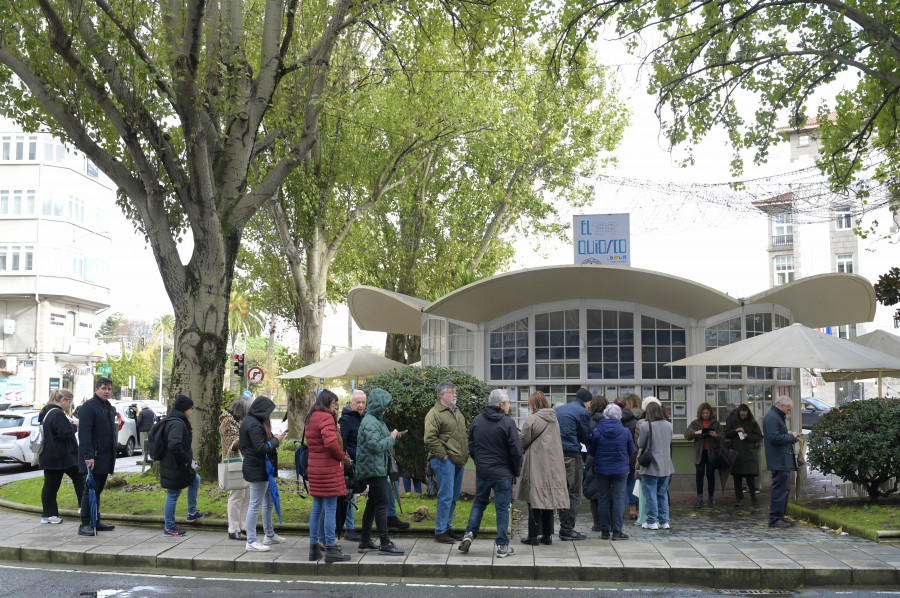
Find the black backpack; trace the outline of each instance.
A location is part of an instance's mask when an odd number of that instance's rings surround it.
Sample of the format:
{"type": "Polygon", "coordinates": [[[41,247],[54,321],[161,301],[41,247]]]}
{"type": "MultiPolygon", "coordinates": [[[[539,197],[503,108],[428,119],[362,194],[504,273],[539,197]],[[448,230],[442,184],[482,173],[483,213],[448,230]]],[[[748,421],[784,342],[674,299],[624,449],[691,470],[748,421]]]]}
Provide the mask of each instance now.
{"type": "Polygon", "coordinates": [[[294,457],[296,478],[299,490],[300,479],[303,478],[303,483],[307,493],[308,493],[308,487],[307,478],[309,454],[309,448],[305,441],[305,427],[301,439],[298,444],[295,444],[295,453],[294,457]]]}
{"type": "Polygon", "coordinates": [[[166,440],[164,432],[165,424],[171,419],[168,417],[163,417],[153,424],[148,434],[147,446],[149,458],[153,461],[159,461],[164,458],[166,451],[166,440]]]}

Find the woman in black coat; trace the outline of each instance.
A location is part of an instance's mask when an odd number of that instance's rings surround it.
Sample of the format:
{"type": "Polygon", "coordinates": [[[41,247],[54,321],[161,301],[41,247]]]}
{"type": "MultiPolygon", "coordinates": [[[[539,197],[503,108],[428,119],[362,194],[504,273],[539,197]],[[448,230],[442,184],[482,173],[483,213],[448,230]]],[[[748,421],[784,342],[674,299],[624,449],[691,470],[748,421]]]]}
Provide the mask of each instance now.
{"type": "Polygon", "coordinates": [[[188,489],[188,506],[186,522],[193,523],[208,514],[197,510],[197,499],[201,479],[195,470],[197,465],[193,458],[192,447],[192,429],[190,421],[194,405],[192,399],[185,395],[177,395],[169,416],[161,425],[165,426],[162,430],[166,444],[166,451],[160,463],[160,474],[161,486],[167,490],[167,496],[164,508],[164,534],[170,536],[181,536],[186,533],[175,526],[175,513],[179,496],[184,488],[188,489]]]}
{"type": "Polygon", "coordinates": [[[53,392],[47,405],[41,410],[38,420],[43,427],[44,444],[40,456],[40,465],[44,472],[44,482],[41,495],[42,507],[41,524],[58,524],[63,522],[59,515],[57,496],[63,476],[67,474],[72,481],[78,501],[80,501],[84,491],[84,477],[78,470],[78,445],[76,437],[76,428],[70,421],[66,411],[72,406],[73,394],[67,390],[61,389],[53,392]]]}
{"type": "Polygon", "coordinates": [[[756,478],[759,474],[759,463],[758,456],[760,443],[763,438],[761,428],[754,418],[748,405],[742,403],[736,410],[736,416],[727,424],[724,434],[730,445],[738,453],[732,465],[731,472],[734,478],[734,488],[736,500],[735,507],[743,507],[743,484],[742,480],[746,479],[752,504],[756,506],[756,478]]]}

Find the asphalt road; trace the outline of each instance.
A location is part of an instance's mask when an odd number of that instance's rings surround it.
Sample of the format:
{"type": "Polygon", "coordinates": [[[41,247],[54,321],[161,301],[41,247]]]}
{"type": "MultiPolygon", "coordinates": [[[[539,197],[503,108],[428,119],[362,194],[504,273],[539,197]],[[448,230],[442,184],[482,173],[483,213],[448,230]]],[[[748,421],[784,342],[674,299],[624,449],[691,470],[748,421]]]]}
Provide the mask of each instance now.
{"type": "MultiPolygon", "coordinates": [[[[0,463],[0,484],[17,480],[35,477],[40,477],[44,474],[41,470],[27,466],[17,464],[5,463],[0,463]]],[[[140,471],[140,467],[139,462],[143,459],[139,453],[131,457],[118,457],[116,464],[116,471],[121,472],[140,471]]]]}

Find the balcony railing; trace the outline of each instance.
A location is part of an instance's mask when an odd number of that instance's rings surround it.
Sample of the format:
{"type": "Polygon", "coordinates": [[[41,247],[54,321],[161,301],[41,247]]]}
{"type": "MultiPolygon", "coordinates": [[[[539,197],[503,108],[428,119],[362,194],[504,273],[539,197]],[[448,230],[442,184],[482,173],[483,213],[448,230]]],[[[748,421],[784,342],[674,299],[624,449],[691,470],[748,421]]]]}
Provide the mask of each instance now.
{"type": "Polygon", "coordinates": [[[793,245],[793,234],[785,234],[783,235],[774,235],[772,238],[772,247],[780,247],[789,246],[793,245]]]}

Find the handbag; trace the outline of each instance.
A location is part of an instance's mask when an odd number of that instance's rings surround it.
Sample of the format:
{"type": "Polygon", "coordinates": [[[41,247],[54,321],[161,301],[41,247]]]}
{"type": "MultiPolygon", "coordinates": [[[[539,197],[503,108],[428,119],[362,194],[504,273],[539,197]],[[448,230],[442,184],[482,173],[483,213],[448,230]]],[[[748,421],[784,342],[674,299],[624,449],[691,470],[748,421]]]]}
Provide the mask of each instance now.
{"type": "Polygon", "coordinates": [[[653,462],[653,457],[651,452],[652,444],[652,422],[648,422],[649,440],[646,448],[643,449],[637,460],[639,465],[642,467],[650,467],[653,462]]]}
{"type": "MultiPolygon", "coordinates": [[[[227,491],[244,489],[249,487],[249,483],[244,479],[242,471],[243,457],[239,452],[240,456],[223,460],[218,465],[218,484],[220,488],[227,491]]],[[[234,445],[233,441],[226,454],[230,454],[234,445]]]]}

